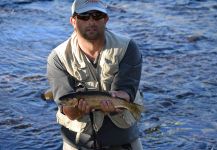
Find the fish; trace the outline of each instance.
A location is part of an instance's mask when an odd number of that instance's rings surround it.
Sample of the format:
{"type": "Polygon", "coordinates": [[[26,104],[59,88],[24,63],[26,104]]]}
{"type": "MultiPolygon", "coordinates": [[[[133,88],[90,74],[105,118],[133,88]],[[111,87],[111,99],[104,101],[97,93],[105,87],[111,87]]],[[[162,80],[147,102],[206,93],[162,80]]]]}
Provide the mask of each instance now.
{"type": "Polygon", "coordinates": [[[80,99],[84,99],[91,108],[95,110],[100,110],[100,102],[103,100],[111,100],[111,101],[115,108],[121,108],[129,110],[136,120],[139,120],[141,116],[141,113],[145,111],[145,109],[143,105],[140,105],[135,103],[129,102],[121,98],[117,97],[112,97],[110,93],[109,92],[93,91],[86,91],[84,92],[76,92],[69,94],[66,95],[60,98],[60,105],[72,107],[76,107],[78,104],[80,99]]]}
{"type": "Polygon", "coordinates": [[[41,94],[41,99],[45,101],[53,101],[54,99],[53,94],[51,90],[52,89],[49,89],[47,90],[41,94]]]}

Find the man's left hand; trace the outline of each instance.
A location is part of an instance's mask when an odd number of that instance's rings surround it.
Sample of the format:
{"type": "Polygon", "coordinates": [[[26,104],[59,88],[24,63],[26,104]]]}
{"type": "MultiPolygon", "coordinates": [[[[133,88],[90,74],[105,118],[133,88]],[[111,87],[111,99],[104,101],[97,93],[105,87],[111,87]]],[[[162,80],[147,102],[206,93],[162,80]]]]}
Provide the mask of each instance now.
{"type": "Polygon", "coordinates": [[[124,91],[120,91],[122,90],[118,91],[109,91],[109,93],[110,93],[112,97],[118,97],[123,99],[129,102],[130,101],[130,97],[128,93],[124,91]]]}
{"type": "MultiPolygon", "coordinates": [[[[103,100],[101,103],[101,108],[103,112],[108,113],[114,112],[118,112],[122,111],[120,109],[116,109],[110,100],[103,100]]],[[[108,92],[110,93],[112,97],[117,97],[127,100],[125,101],[130,101],[130,97],[128,93],[124,91],[112,91],[108,92]]]]}

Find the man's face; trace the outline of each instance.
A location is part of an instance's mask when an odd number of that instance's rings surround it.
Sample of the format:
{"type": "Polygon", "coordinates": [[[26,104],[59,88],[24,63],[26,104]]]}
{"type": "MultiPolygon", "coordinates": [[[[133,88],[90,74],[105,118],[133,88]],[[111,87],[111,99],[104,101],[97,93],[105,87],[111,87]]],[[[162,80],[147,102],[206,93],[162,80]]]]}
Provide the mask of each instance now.
{"type": "Polygon", "coordinates": [[[93,41],[91,40],[96,40],[103,37],[104,35],[105,27],[108,20],[108,16],[103,13],[102,13],[98,11],[89,11],[81,14],[77,14],[75,17],[71,18],[71,22],[74,27],[75,31],[77,31],[77,35],[78,34],[87,40],[93,41]]]}

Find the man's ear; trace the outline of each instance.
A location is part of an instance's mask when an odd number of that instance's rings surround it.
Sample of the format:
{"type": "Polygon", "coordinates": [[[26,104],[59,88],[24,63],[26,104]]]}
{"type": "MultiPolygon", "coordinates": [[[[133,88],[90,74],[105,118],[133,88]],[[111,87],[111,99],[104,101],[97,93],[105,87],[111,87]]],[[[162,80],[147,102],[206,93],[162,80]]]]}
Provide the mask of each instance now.
{"type": "Polygon", "coordinates": [[[74,27],[75,27],[75,23],[76,21],[75,17],[72,17],[71,15],[70,20],[70,24],[74,27]]]}
{"type": "Polygon", "coordinates": [[[109,19],[108,15],[106,15],[105,19],[104,17],[105,23],[107,23],[109,19]]]}

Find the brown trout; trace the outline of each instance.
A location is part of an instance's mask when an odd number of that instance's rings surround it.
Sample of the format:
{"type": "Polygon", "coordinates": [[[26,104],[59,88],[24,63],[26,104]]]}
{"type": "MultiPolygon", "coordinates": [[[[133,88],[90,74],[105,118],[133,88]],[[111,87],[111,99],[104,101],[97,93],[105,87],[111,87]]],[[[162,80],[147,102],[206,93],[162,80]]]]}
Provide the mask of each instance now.
{"type": "Polygon", "coordinates": [[[136,103],[129,102],[117,97],[113,97],[107,92],[91,91],[87,91],[89,92],[77,92],[64,96],[60,98],[60,105],[74,107],[76,107],[80,98],[86,100],[89,106],[94,109],[99,109],[100,111],[100,101],[105,100],[111,100],[115,108],[124,108],[130,111],[133,116],[134,116],[136,120],[139,120],[142,112],[144,112],[144,106],[136,104],[136,103]]]}
{"type": "Polygon", "coordinates": [[[46,101],[53,100],[54,99],[53,94],[51,90],[52,89],[49,89],[47,90],[41,94],[41,99],[46,101]]]}

